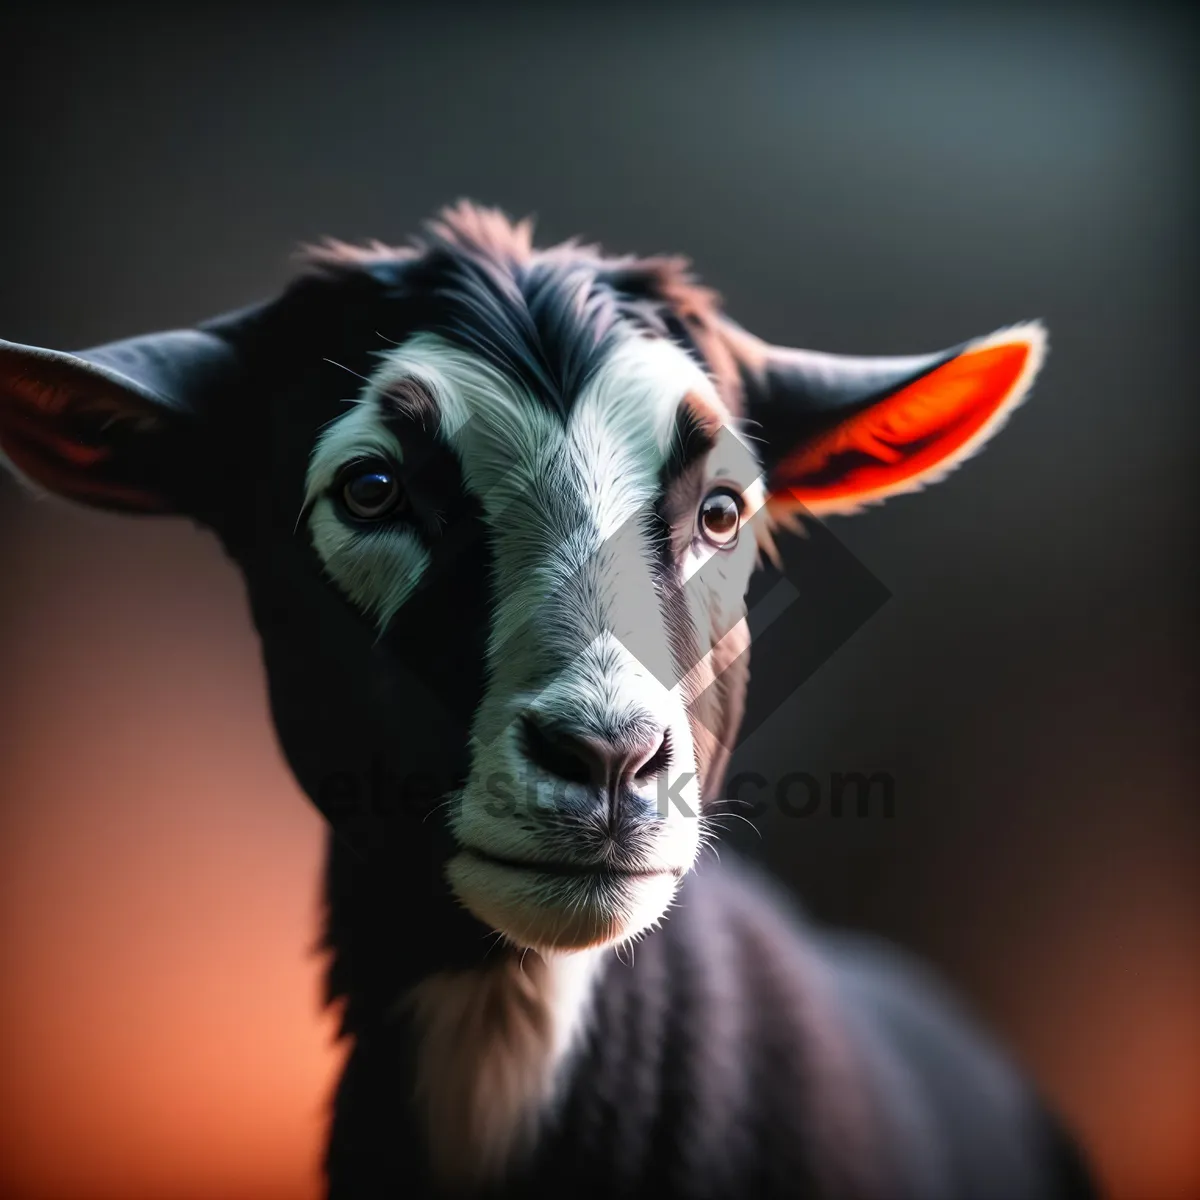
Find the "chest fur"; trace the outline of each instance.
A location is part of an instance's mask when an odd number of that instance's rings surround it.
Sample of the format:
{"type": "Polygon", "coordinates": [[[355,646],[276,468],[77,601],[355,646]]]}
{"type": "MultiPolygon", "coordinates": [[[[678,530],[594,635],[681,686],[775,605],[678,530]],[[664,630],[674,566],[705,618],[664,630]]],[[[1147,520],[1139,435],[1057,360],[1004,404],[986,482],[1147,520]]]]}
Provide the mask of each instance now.
{"type": "Polygon", "coordinates": [[[468,1191],[495,1180],[532,1149],[541,1118],[553,1104],[573,1048],[587,1021],[598,956],[589,952],[546,959],[532,952],[506,955],[496,965],[437,973],[420,982],[405,998],[417,1034],[415,1097],[426,1137],[433,1177],[451,1191],[468,1191]]]}

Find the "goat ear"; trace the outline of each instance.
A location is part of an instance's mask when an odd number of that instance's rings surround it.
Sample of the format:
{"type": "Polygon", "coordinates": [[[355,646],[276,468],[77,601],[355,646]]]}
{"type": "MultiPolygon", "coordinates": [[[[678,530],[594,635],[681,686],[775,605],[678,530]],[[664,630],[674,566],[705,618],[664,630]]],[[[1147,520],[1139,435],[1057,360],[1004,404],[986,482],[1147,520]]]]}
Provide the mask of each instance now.
{"type": "Polygon", "coordinates": [[[134,338],[74,354],[0,341],[0,457],[32,485],[78,503],[124,512],[168,513],[186,510],[184,480],[188,474],[181,459],[198,424],[204,397],[226,384],[236,369],[235,352],[224,339],[202,330],[180,330],[134,338]]]}
{"type": "Polygon", "coordinates": [[[770,346],[730,323],[725,334],[747,387],[747,414],[753,423],[749,432],[765,440],[770,502],[775,511],[806,510],[815,515],[848,514],[897,494],[915,491],[941,479],[985,444],[1026,396],[1046,354],[1046,334],[1040,323],[1032,322],[1005,329],[944,352],[908,358],[855,358],[770,346]]]}

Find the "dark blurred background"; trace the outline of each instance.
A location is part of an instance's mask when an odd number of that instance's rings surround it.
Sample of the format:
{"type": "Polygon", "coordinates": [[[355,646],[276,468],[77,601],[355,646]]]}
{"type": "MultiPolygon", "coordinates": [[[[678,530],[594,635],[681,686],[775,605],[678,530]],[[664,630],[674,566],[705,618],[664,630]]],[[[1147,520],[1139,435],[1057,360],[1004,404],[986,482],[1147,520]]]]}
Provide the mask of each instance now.
{"type": "MultiPolygon", "coordinates": [[[[895,778],[895,815],[768,817],[736,838],[783,874],[821,918],[889,934],[932,962],[1028,1065],[1083,1138],[1116,1200],[1193,1200],[1200,1192],[1200,893],[1193,654],[1196,514],[1194,32],[1184,15],[1165,9],[845,9],[825,14],[736,8],[488,13],[440,5],[432,15],[339,5],[329,11],[56,7],[0,18],[0,335],[66,349],[194,320],[266,295],[285,282],[294,245],[324,235],[401,240],[438,206],[463,194],[537,219],[543,241],[581,233],[618,252],[685,251],[742,322],[769,339],[847,353],[932,351],[1028,316],[1047,320],[1052,352],[1034,396],[988,450],[937,489],[828,526],[893,597],[742,746],[737,765],[768,775],[881,770],[895,778]]],[[[124,520],[33,501],[1,481],[0,510],[0,1194],[32,1200],[301,1200],[315,1196],[326,1092],[337,1064],[311,954],[322,821],[289,780],[273,742],[242,586],[210,537],[177,520],[124,520]]],[[[785,654],[755,662],[762,696],[790,682],[785,654]]]]}

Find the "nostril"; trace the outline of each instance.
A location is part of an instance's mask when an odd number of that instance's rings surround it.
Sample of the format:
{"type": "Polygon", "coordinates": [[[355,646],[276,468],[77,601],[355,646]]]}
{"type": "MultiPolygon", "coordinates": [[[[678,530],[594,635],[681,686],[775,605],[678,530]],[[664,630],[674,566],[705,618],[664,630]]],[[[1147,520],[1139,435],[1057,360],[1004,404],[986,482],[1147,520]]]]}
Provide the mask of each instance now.
{"type": "Polygon", "coordinates": [[[544,724],[527,713],[521,720],[521,741],[525,755],[532,763],[547,773],[570,782],[588,783],[601,788],[611,788],[632,782],[645,782],[666,770],[671,761],[672,749],[669,735],[666,731],[643,741],[632,742],[627,739],[610,740],[580,736],[544,724]]]}
{"type": "Polygon", "coordinates": [[[545,728],[530,716],[524,716],[521,725],[521,738],[526,756],[538,767],[550,774],[571,782],[586,783],[595,782],[598,771],[603,771],[604,765],[588,743],[560,731],[545,728]]]}
{"type": "Polygon", "coordinates": [[[632,773],[633,780],[642,781],[651,779],[665,771],[670,765],[672,753],[669,731],[664,731],[658,745],[640,765],[635,764],[632,773]]]}

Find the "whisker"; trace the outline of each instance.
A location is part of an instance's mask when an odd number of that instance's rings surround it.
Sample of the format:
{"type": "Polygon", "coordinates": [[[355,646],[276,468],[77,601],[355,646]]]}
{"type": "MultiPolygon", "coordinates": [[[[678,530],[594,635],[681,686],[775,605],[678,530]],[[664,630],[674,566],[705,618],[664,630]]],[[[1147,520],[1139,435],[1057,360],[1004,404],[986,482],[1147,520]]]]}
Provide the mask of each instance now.
{"type": "MultiPolygon", "coordinates": [[[[762,837],[761,830],[751,821],[740,814],[734,813],[728,813],[723,815],[728,818],[742,821],[755,831],[761,841],[762,837]]],[[[725,826],[720,823],[720,818],[714,817],[705,818],[710,821],[718,828],[724,830],[725,826]]]]}
{"type": "Polygon", "coordinates": [[[495,948],[503,939],[503,934],[497,931],[483,935],[490,938],[491,942],[484,954],[484,962],[488,957],[495,948]]]}
{"type": "Polygon", "coordinates": [[[440,810],[444,808],[448,809],[455,801],[461,798],[461,790],[452,793],[442,800],[433,805],[422,819],[422,824],[440,810]]]}
{"type": "Polygon", "coordinates": [[[370,383],[371,381],[370,377],[363,375],[349,367],[330,358],[325,357],[322,361],[339,368],[365,382],[370,383]]]}

